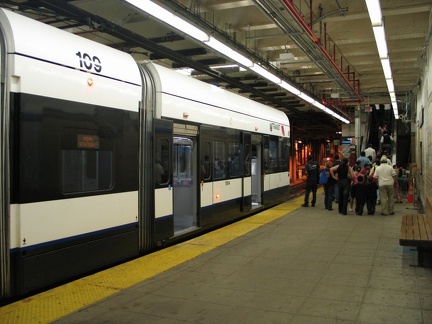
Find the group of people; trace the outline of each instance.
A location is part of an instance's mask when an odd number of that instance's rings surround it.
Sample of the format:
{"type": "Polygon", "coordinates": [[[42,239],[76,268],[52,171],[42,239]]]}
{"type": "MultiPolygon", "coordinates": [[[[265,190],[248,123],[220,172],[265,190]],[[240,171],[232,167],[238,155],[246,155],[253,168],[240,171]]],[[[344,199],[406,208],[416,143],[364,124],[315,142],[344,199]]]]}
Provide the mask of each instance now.
{"type": "Polygon", "coordinates": [[[308,156],[308,162],[305,167],[305,171],[307,176],[305,194],[303,207],[309,207],[309,197],[312,192],[311,207],[315,206],[317,199],[316,195],[317,189],[319,183],[323,184],[324,190],[324,205],[327,210],[333,210],[333,202],[337,203],[339,213],[343,215],[347,215],[347,211],[353,211],[354,206],[356,215],[363,215],[365,208],[368,215],[374,215],[377,203],[381,204],[381,215],[394,215],[394,206],[395,202],[402,202],[401,185],[401,170],[400,166],[393,167],[386,155],[377,154],[370,144],[367,149],[362,152],[355,165],[350,166],[347,157],[340,160],[338,155],[334,155],[334,161],[328,161],[322,171],[320,165],[314,160],[312,156],[308,156]],[[325,180],[320,181],[320,178],[325,180]]]}

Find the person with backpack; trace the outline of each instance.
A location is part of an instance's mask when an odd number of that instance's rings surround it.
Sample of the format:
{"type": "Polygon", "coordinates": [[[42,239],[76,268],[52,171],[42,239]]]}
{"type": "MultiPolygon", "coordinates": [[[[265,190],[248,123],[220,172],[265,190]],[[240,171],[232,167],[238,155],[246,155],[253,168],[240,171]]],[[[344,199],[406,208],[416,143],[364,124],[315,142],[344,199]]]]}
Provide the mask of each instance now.
{"type": "Polygon", "coordinates": [[[330,173],[330,169],[333,165],[331,161],[326,162],[326,168],[321,171],[320,180],[320,184],[323,184],[324,191],[325,195],[324,200],[325,209],[329,210],[329,211],[333,210],[332,205],[334,194],[335,189],[336,181],[331,175],[330,173]]]}
{"type": "Polygon", "coordinates": [[[308,155],[308,162],[305,167],[305,171],[307,176],[306,185],[305,191],[304,204],[302,204],[302,207],[309,207],[309,196],[312,191],[312,195],[311,206],[315,208],[316,199],[317,187],[320,175],[320,168],[318,162],[313,160],[313,159],[312,155],[308,155]]]}
{"type": "Polygon", "coordinates": [[[380,142],[381,146],[381,150],[383,153],[384,154],[390,157],[391,157],[392,153],[392,144],[394,140],[394,138],[386,131],[384,131],[383,135],[381,138],[380,142]]]}

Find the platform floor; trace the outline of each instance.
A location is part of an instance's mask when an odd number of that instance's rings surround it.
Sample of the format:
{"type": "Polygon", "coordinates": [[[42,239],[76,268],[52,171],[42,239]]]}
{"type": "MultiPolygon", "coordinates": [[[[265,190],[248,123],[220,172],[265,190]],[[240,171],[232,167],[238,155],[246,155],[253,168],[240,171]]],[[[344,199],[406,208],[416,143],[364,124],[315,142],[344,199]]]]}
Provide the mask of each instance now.
{"type": "Polygon", "coordinates": [[[333,211],[324,210],[322,190],[316,207],[301,208],[302,197],[291,201],[227,227],[192,240],[88,277],[0,309],[0,322],[11,323],[200,323],[405,323],[432,323],[432,269],[413,267],[416,262],[416,252],[399,245],[400,215],[416,212],[412,203],[396,204],[394,216],[380,216],[380,205],[376,216],[357,216],[351,211],[346,217],[338,214],[336,205],[333,211]]]}

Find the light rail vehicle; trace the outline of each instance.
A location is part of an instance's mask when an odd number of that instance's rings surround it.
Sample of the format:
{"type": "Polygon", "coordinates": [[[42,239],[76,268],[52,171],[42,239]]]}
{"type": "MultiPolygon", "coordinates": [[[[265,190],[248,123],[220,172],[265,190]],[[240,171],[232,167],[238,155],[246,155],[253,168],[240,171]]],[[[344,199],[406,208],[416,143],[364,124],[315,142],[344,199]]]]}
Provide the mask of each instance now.
{"type": "Polygon", "coordinates": [[[289,151],[290,127],[288,117],[280,111],[150,62],[137,63],[131,55],[44,24],[4,9],[0,9],[1,82],[0,159],[0,268],[1,300],[38,291],[46,288],[139,256],[188,236],[212,229],[286,200],[290,191],[289,168],[289,151]]]}

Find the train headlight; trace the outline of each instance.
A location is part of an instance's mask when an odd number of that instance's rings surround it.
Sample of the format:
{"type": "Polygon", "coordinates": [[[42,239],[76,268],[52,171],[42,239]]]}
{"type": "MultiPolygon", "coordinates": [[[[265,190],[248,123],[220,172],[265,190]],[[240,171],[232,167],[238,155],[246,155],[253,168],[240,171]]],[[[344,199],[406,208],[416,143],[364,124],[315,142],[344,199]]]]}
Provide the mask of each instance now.
{"type": "Polygon", "coordinates": [[[92,78],[88,78],[87,80],[87,84],[90,86],[92,86],[94,82],[92,78]]]}

